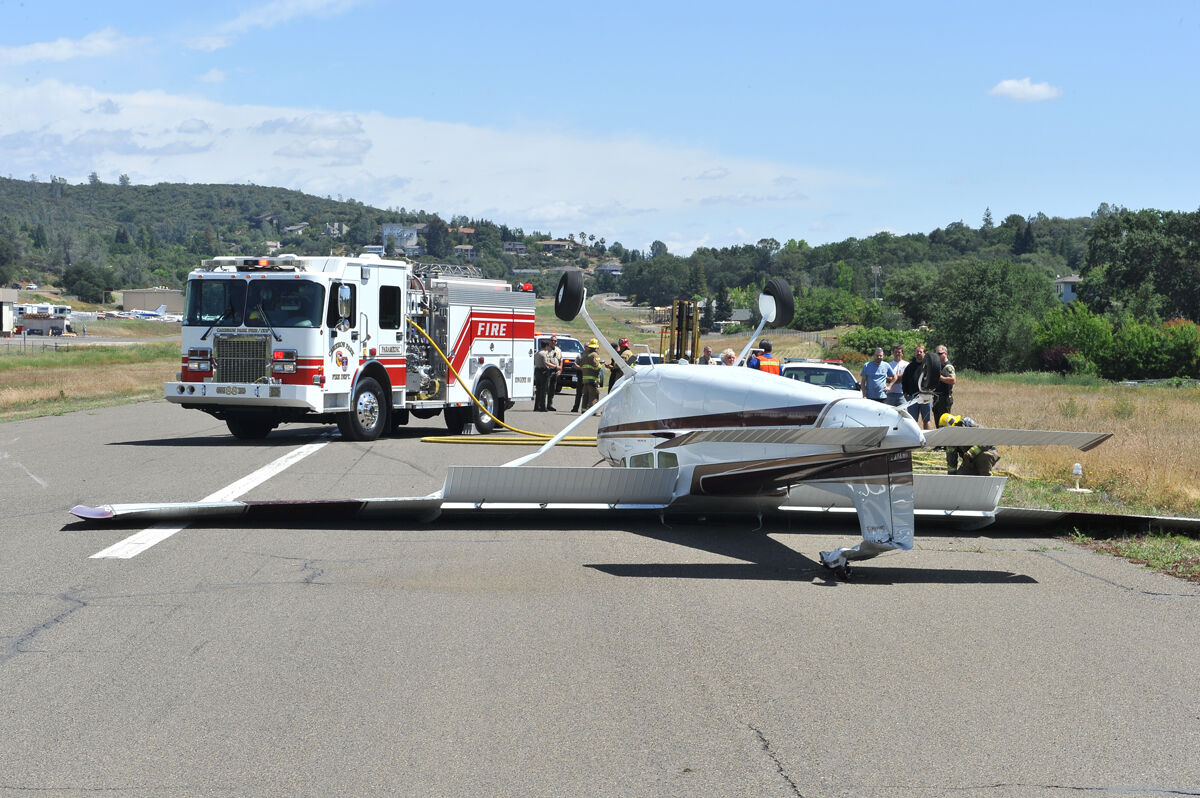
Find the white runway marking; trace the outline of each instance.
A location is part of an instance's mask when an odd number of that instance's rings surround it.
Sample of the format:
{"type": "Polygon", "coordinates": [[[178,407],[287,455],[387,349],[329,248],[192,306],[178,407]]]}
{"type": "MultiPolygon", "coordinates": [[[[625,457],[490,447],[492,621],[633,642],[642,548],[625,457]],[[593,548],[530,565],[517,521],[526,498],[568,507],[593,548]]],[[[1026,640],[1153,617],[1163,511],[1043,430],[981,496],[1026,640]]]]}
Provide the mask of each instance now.
{"type": "MultiPolygon", "coordinates": [[[[291,451],[274,461],[241,479],[201,500],[205,502],[232,501],[299,461],[328,444],[329,440],[305,445],[291,451]]],[[[174,526],[159,524],[147,528],[91,556],[90,558],[131,558],[184,529],[188,525],[174,526]]]]}

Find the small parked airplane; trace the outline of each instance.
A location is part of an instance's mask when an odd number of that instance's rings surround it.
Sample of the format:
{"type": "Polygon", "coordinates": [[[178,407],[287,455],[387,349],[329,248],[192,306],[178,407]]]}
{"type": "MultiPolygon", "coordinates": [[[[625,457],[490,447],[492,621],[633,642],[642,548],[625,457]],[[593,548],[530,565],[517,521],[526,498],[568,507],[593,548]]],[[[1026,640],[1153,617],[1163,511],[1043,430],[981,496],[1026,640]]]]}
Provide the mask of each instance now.
{"type": "Polygon", "coordinates": [[[120,318],[155,320],[171,322],[181,322],[182,316],[178,314],[167,314],[167,304],[163,304],[154,310],[140,310],[124,311],[114,314],[120,318]]]}
{"type": "MultiPolygon", "coordinates": [[[[567,271],[560,282],[555,301],[555,314],[567,322],[581,315],[623,376],[606,396],[534,452],[500,466],[451,467],[442,490],[428,496],[303,502],[225,502],[76,506],[70,512],[86,520],[198,519],[222,517],[277,518],[279,509],[289,507],[315,512],[324,504],[351,515],[405,514],[431,518],[442,512],[528,509],[642,511],[718,516],[843,508],[856,512],[863,539],[855,545],[821,553],[821,564],[844,577],[851,561],[912,548],[917,512],[954,518],[966,525],[980,527],[993,520],[1005,478],[913,474],[911,452],[929,446],[1068,444],[1086,451],[1106,440],[1111,433],[1070,432],[956,427],[923,432],[904,409],[845,394],[831,398],[827,389],[754,369],[683,364],[628,365],[619,357],[586,312],[582,274],[567,271]],[[612,468],[542,468],[528,465],[596,413],[602,413],[596,447],[612,468]]],[[[793,318],[793,295],[784,280],[771,280],[758,300],[762,321],[736,361],[742,364],[766,324],[783,327],[793,318]]]]}

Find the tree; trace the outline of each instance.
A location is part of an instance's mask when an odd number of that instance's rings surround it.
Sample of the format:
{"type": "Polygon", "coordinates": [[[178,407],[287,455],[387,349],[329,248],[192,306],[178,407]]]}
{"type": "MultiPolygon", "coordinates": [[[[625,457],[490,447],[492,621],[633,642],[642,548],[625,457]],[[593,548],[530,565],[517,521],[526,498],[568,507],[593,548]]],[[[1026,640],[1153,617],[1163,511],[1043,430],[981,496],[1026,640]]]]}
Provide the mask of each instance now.
{"type": "Polygon", "coordinates": [[[1133,212],[1122,209],[1095,217],[1088,243],[1086,258],[1080,273],[1084,280],[1079,287],[1081,298],[1096,310],[1115,314],[1132,313],[1138,318],[1153,321],[1159,313],[1168,318],[1179,317],[1200,322],[1200,213],[1165,212],[1149,209],[1133,212]]]}
{"type": "Polygon", "coordinates": [[[715,321],[727,321],[731,319],[733,309],[728,287],[723,279],[720,279],[718,283],[715,316],[715,321]]]}
{"type": "Polygon", "coordinates": [[[1104,317],[1093,313],[1081,302],[1075,301],[1068,304],[1058,304],[1045,313],[1034,328],[1034,347],[1043,354],[1048,351],[1057,349],[1067,354],[1076,353],[1087,363],[1097,364],[1105,358],[1113,343],[1113,331],[1111,323],[1104,317]]]}
{"type": "Polygon", "coordinates": [[[445,222],[435,215],[428,223],[425,233],[427,253],[435,257],[444,258],[449,256],[453,245],[448,228],[445,222]]]}
{"type": "Polygon", "coordinates": [[[938,296],[935,316],[930,320],[940,342],[949,345],[955,365],[986,371],[1021,371],[1034,365],[1033,339],[1036,320],[1058,301],[1053,292],[1050,279],[1043,271],[1030,264],[1006,260],[980,261],[972,259],[944,268],[937,290],[938,296]]]}
{"type": "Polygon", "coordinates": [[[119,176],[118,183],[121,186],[129,186],[131,183],[130,179],[128,175],[123,173],[119,176]]]}
{"type": "Polygon", "coordinates": [[[667,246],[661,240],[656,240],[651,244],[650,253],[650,258],[658,258],[668,254],[667,246]]]}

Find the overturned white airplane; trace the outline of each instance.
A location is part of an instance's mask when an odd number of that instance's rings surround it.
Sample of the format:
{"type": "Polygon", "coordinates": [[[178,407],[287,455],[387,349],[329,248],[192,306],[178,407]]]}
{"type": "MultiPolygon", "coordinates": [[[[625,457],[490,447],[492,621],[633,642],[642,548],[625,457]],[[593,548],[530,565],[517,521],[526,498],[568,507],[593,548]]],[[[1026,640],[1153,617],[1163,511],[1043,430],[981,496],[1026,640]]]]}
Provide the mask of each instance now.
{"type": "MultiPolygon", "coordinates": [[[[633,367],[621,361],[587,314],[581,273],[568,271],[560,282],[555,305],[557,316],[568,321],[581,314],[623,374],[616,386],[599,402],[535,452],[501,466],[451,467],[442,490],[424,497],[276,502],[221,502],[77,506],[70,512],[85,520],[206,519],[225,517],[273,518],[282,505],[316,511],[322,504],[352,515],[403,514],[431,518],[442,512],[530,509],[679,512],[710,516],[793,511],[856,512],[863,539],[857,545],[820,553],[822,565],[845,577],[849,562],[912,547],[917,514],[952,517],[964,526],[980,527],[993,519],[1005,481],[1004,477],[913,475],[911,452],[926,446],[1015,445],[1059,444],[1089,450],[1107,439],[1111,434],[953,427],[923,433],[906,410],[753,369],[674,364],[633,367]],[[591,415],[603,409],[596,446],[611,468],[540,468],[528,464],[562,440],[591,415]]],[[[779,279],[770,281],[760,299],[762,321],[739,358],[741,363],[766,323],[779,328],[792,321],[791,289],[779,279]]]]}

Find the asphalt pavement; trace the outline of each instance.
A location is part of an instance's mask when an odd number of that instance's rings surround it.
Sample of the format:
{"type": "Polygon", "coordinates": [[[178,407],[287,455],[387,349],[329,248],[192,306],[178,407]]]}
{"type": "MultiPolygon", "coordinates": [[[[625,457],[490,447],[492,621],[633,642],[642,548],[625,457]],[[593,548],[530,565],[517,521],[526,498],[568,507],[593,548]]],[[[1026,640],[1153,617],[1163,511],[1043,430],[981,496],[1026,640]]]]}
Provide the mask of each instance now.
{"type": "MultiPolygon", "coordinates": [[[[931,796],[1200,795],[1200,588],[1055,539],[918,533],[917,549],[862,564],[851,582],[832,582],[815,562],[818,552],[857,538],[846,528],[803,528],[788,519],[707,524],[608,517],[522,514],[421,524],[316,520],[290,527],[182,526],[131,558],[92,556],[144,529],[84,525],[66,513],[74,504],[202,500],[254,474],[266,479],[240,494],[246,499],[420,496],[440,488],[447,464],[498,464],[529,451],[519,446],[427,444],[420,437],[444,432],[436,419],[373,443],[342,442],[332,427],[288,425],[257,444],[237,441],[209,416],[156,401],[0,424],[0,795],[85,796],[403,795],[408,796],[931,796]]],[[[555,431],[570,414],[529,412],[528,404],[509,413],[510,423],[555,431]]],[[[541,465],[593,465],[594,448],[553,451],[541,465]]]]}

